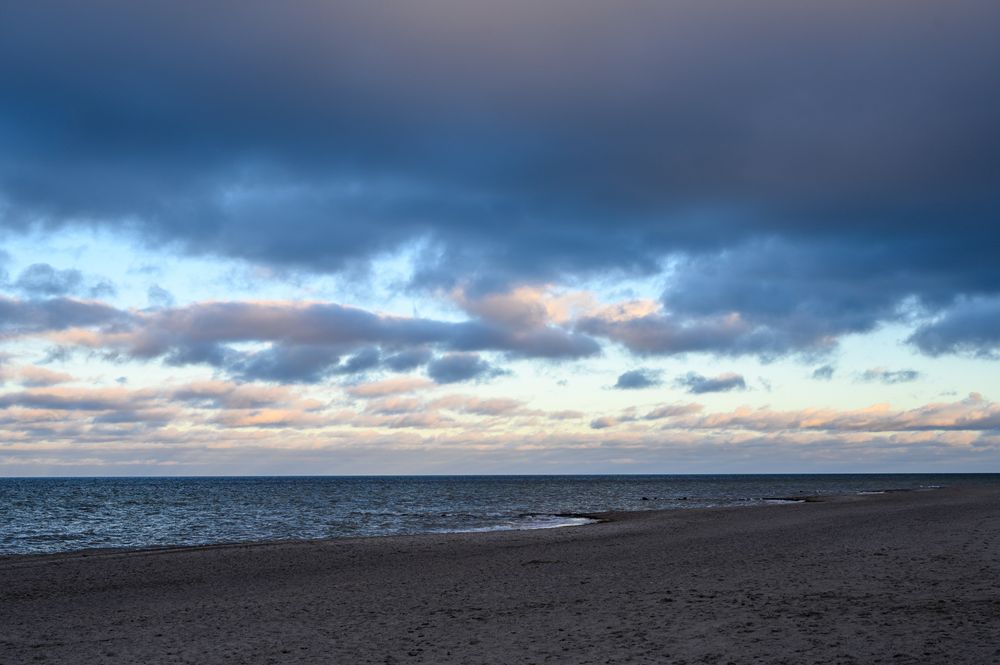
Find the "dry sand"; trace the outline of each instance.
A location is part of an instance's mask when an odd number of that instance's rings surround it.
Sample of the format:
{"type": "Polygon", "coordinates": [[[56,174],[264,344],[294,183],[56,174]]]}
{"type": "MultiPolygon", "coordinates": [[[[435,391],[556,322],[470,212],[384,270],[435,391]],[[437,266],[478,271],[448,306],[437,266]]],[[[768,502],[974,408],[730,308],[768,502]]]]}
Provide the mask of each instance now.
{"type": "Polygon", "coordinates": [[[0,558],[0,663],[492,663],[965,663],[979,665],[1000,662],[1000,487],[877,495],[856,499],[762,507],[621,514],[608,523],[543,531],[418,536],[181,549],[163,551],[0,558]]]}

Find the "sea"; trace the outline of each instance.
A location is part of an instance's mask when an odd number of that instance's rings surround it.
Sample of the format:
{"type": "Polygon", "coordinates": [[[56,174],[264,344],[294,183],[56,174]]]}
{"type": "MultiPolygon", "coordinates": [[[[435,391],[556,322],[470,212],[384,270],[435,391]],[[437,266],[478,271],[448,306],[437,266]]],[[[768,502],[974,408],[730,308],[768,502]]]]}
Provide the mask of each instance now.
{"type": "Polygon", "coordinates": [[[0,478],[0,555],[40,554],[97,549],[136,549],[244,542],[568,527],[591,523],[580,513],[627,510],[680,509],[793,502],[804,496],[926,489],[959,485],[1000,484],[1000,474],[897,474],[825,475],[653,475],[264,477],[27,478],[0,478]]]}

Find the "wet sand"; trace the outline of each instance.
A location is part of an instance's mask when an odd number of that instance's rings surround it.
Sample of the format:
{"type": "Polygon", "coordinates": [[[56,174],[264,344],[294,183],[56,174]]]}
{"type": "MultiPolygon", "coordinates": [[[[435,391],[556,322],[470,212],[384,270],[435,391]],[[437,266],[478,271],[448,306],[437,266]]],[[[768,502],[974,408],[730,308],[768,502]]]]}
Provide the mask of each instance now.
{"type": "Polygon", "coordinates": [[[1000,662],[1000,487],[886,494],[760,507],[615,514],[605,523],[563,529],[207,547],[142,552],[73,554],[0,558],[0,664],[47,663],[789,663],[966,663],[973,665],[1000,662]]]}

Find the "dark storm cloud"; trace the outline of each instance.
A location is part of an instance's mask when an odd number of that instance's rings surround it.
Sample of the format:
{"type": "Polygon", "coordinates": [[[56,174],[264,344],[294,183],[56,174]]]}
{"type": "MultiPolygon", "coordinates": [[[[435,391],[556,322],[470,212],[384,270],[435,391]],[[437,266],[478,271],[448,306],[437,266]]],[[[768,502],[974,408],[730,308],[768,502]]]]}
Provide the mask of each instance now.
{"type": "Polygon", "coordinates": [[[661,385],[660,372],[655,370],[640,369],[625,372],[619,376],[613,387],[617,389],[642,389],[661,385]]]}
{"type": "MultiPolygon", "coordinates": [[[[158,3],[15,0],[0,6],[0,222],[10,228],[80,224],[121,227],[156,245],[322,271],[335,270],[419,239],[427,241],[416,279],[429,284],[470,281],[485,289],[610,269],[654,273],[668,255],[678,262],[664,295],[666,316],[612,331],[643,354],[699,351],[769,355],[827,349],[840,335],[870,331],[912,300],[935,313],[961,295],[982,296],[1000,292],[1000,268],[989,248],[997,244],[1000,90],[995,84],[1000,6],[991,0],[722,1],[560,0],[494,3],[445,0],[391,5],[357,1],[158,3]],[[724,318],[739,311],[738,326],[724,318]]],[[[522,353],[550,357],[586,355],[588,341],[544,332],[518,342],[522,353]]],[[[481,337],[513,334],[485,326],[467,331],[473,341],[454,348],[475,351],[481,337]]],[[[931,353],[952,346],[914,340],[931,353]]]]}
{"type": "Polygon", "coordinates": [[[694,372],[689,373],[676,379],[675,384],[686,389],[689,393],[698,394],[717,392],[725,392],[733,390],[745,390],[747,386],[744,378],[740,375],[732,373],[725,373],[715,377],[707,377],[694,372]]]}

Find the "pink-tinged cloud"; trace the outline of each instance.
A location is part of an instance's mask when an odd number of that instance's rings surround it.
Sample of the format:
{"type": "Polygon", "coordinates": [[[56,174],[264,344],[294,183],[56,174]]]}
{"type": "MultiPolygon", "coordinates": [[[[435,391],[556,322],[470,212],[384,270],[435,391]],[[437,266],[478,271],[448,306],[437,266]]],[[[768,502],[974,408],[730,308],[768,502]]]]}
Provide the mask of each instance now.
{"type": "Polygon", "coordinates": [[[317,428],[331,423],[328,419],[321,414],[294,409],[268,408],[258,409],[229,409],[222,411],[210,421],[226,427],[245,428],[249,427],[266,428],[317,428]]]}
{"type": "Polygon", "coordinates": [[[156,391],[146,390],[133,391],[120,388],[44,388],[5,393],[0,396],[0,409],[15,407],[73,411],[94,411],[129,410],[143,403],[147,403],[156,398],[156,391]]]}
{"type": "Polygon", "coordinates": [[[433,388],[435,384],[428,380],[416,377],[396,377],[379,381],[345,386],[345,392],[354,397],[366,399],[418,392],[433,388]]]}
{"type": "Polygon", "coordinates": [[[411,397],[392,396],[369,401],[365,408],[365,412],[383,415],[393,415],[406,414],[416,412],[424,408],[425,403],[418,399],[411,397]]]}
{"type": "Polygon", "coordinates": [[[447,409],[455,412],[486,416],[512,415],[523,410],[524,402],[519,400],[504,398],[481,398],[465,395],[449,395],[431,401],[427,404],[431,408],[447,409]]]}
{"type": "Polygon", "coordinates": [[[250,409],[277,406],[295,406],[307,410],[316,410],[323,407],[323,402],[312,399],[302,399],[298,392],[283,386],[266,386],[250,384],[238,384],[219,380],[189,383],[168,393],[171,399],[205,408],[228,409],[250,409]]]}
{"type": "MultiPolygon", "coordinates": [[[[861,409],[842,411],[831,409],[805,409],[794,411],[777,411],[766,408],[753,409],[744,407],[732,411],[696,415],[700,409],[692,409],[689,414],[675,413],[665,428],[696,430],[742,430],[758,432],[819,431],[841,432],[990,431],[1000,429],[1000,404],[987,400],[976,392],[961,401],[947,403],[932,403],[909,410],[897,411],[884,403],[861,409]]],[[[647,417],[656,414],[660,409],[654,409],[647,417]]]]}
{"type": "Polygon", "coordinates": [[[646,420],[656,420],[686,416],[700,412],[704,409],[704,405],[693,403],[680,403],[676,404],[665,404],[657,407],[651,410],[642,417],[646,420]]]}
{"type": "Polygon", "coordinates": [[[55,371],[42,367],[28,365],[15,368],[12,373],[22,385],[29,388],[53,386],[74,381],[75,377],[68,373],[55,371]]]}

